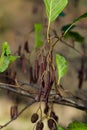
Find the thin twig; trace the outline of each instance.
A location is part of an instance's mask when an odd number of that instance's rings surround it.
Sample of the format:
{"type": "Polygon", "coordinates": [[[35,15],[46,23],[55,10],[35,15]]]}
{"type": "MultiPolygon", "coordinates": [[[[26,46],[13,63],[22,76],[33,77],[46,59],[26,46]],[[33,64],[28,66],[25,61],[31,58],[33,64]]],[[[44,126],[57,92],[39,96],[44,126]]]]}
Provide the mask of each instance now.
{"type": "Polygon", "coordinates": [[[55,45],[56,45],[58,41],[60,41],[67,46],[71,48],[82,56],[84,56],[84,53],[81,53],[79,50],[72,46],[67,43],[66,41],[62,40],[63,36],[62,34],[59,38],[58,34],[56,38],[58,39],[53,43],[52,48],[52,52],[55,45]]]}
{"type": "Polygon", "coordinates": [[[61,42],[71,48],[82,56],[84,56],[84,53],[82,53],[77,49],[74,47],[70,45],[66,42],[61,39],[60,40],[61,42]]]}
{"type": "Polygon", "coordinates": [[[17,115],[17,116],[10,120],[6,123],[4,125],[0,125],[0,129],[1,129],[7,126],[19,117],[28,107],[34,103],[36,102],[34,101],[32,101],[28,103],[17,115]]]}

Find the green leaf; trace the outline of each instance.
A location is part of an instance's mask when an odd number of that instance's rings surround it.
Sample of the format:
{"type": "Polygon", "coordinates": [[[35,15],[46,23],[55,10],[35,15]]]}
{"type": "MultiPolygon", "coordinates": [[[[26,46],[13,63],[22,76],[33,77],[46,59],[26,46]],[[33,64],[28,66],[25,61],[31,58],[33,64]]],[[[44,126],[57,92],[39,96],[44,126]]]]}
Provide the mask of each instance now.
{"type": "Polygon", "coordinates": [[[67,70],[67,63],[66,59],[62,56],[58,54],[56,54],[56,62],[58,73],[58,84],[60,84],[60,80],[65,74],[67,70]]]}
{"type": "Polygon", "coordinates": [[[9,46],[7,42],[4,42],[2,45],[2,53],[0,59],[0,73],[3,72],[8,68],[9,64],[18,58],[18,56],[15,56],[11,55],[11,51],[9,46]]]}
{"type": "Polygon", "coordinates": [[[4,42],[2,45],[2,52],[1,56],[5,56],[3,55],[7,56],[11,54],[10,48],[9,47],[8,42],[4,42]]]}
{"type": "Polygon", "coordinates": [[[60,126],[57,126],[57,130],[63,130],[65,129],[60,126]]]}
{"type": "MultiPolygon", "coordinates": [[[[71,25],[72,24],[69,24],[62,26],[61,31],[65,32],[71,25]]],[[[70,29],[70,30],[74,28],[75,27],[77,26],[73,25],[70,29]]]]}
{"type": "Polygon", "coordinates": [[[68,127],[68,130],[87,130],[87,124],[80,122],[75,121],[71,123],[70,123],[68,127]]]}
{"type": "Polygon", "coordinates": [[[7,69],[10,62],[9,57],[4,56],[0,58],[0,72],[3,72],[7,69]]]}
{"type": "Polygon", "coordinates": [[[65,36],[65,38],[68,38],[66,39],[71,38],[75,41],[80,42],[78,43],[83,43],[84,41],[84,37],[77,32],[71,31],[69,31],[65,36]]]}
{"type": "Polygon", "coordinates": [[[79,21],[85,18],[87,18],[87,12],[85,13],[77,18],[77,19],[74,20],[66,30],[64,33],[64,37],[68,31],[79,21]]]}
{"type": "Polygon", "coordinates": [[[10,62],[12,62],[19,58],[21,56],[16,56],[10,55],[9,58],[10,62]]]}
{"type": "Polygon", "coordinates": [[[68,2],[68,0],[44,0],[45,5],[46,9],[46,11],[48,18],[49,23],[53,22],[59,15],[63,10],[66,6],[68,2]]]}
{"type": "Polygon", "coordinates": [[[36,24],[34,25],[35,31],[35,40],[36,44],[35,42],[35,47],[38,48],[42,46],[43,45],[41,32],[42,28],[42,24],[36,24]]]}
{"type": "Polygon", "coordinates": [[[46,12],[48,19],[48,24],[47,35],[47,39],[50,39],[48,38],[49,32],[49,30],[51,22],[52,22],[56,19],[66,6],[68,2],[68,0],[44,0],[44,3],[46,8],[46,12]]]}

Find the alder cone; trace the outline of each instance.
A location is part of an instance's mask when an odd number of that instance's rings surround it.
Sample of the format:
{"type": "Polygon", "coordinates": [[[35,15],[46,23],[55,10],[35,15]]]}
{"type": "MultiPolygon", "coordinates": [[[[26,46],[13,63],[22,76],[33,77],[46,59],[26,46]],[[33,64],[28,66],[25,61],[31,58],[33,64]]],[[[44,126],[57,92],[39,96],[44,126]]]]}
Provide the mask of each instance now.
{"type": "Polygon", "coordinates": [[[56,123],[55,124],[54,120],[50,119],[48,121],[48,127],[52,130],[57,130],[56,123]]]}
{"type": "Polygon", "coordinates": [[[43,130],[44,126],[43,122],[41,121],[39,121],[36,126],[36,130],[43,130]]]}
{"type": "Polygon", "coordinates": [[[34,113],[31,117],[31,122],[34,123],[38,120],[39,117],[37,113],[34,113]]]}

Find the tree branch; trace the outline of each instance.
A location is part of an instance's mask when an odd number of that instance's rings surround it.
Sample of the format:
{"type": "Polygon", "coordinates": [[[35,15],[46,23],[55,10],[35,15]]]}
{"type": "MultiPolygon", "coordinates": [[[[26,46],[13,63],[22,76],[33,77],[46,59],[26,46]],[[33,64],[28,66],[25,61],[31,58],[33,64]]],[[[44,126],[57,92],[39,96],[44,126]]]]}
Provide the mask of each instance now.
{"type": "Polygon", "coordinates": [[[87,100],[84,100],[80,98],[75,96],[66,98],[67,97],[59,97],[56,95],[53,101],[54,103],[64,105],[69,106],[80,109],[81,110],[85,110],[83,111],[87,110],[87,100]]]}
{"type": "Polygon", "coordinates": [[[75,51],[82,56],[84,56],[84,53],[80,52],[79,50],[74,47],[70,45],[66,42],[64,40],[60,39],[61,43],[62,43],[71,48],[75,51]]]}
{"type": "Polygon", "coordinates": [[[0,88],[2,89],[9,90],[10,91],[21,95],[24,96],[31,98],[35,100],[35,96],[34,95],[30,95],[32,94],[27,91],[21,88],[14,85],[2,83],[0,83],[0,88]]]}
{"type": "MultiPolygon", "coordinates": [[[[50,97],[53,97],[51,98],[49,98],[49,102],[53,102],[57,104],[61,104],[64,105],[69,106],[80,109],[81,110],[87,110],[87,100],[85,100],[80,97],[75,96],[71,94],[71,97],[68,97],[60,96],[55,93],[54,95],[50,94],[50,97]]],[[[3,83],[0,83],[0,87],[1,89],[5,89],[18,94],[24,96],[28,97],[32,99],[33,99],[33,101],[37,102],[37,97],[36,99],[37,95],[36,95],[32,93],[32,94],[25,90],[21,88],[17,87],[10,87],[15,85],[10,85],[9,83],[9,87],[7,83],[7,85],[3,83]]],[[[44,101],[43,97],[42,95],[42,101],[44,101]]],[[[36,87],[37,90],[40,88],[36,87]]],[[[29,84],[25,83],[23,84],[27,84],[27,85],[29,84]]],[[[43,91],[42,94],[43,95],[43,91]]]]}
{"type": "MultiPolygon", "coordinates": [[[[67,97],[61,96],[55,93],[54,94],[50,94],[49,101],[47,102],[52,102],[58,104],[69,106],[80,109],[81,110],[82,110],[86,111],[87,109],[87,100],[80,99],[82,98],[80,97],[74,96],[71,94],[70,98],[68,95],[67,97]]],[[[10,120],[6,123],[4,125],[0,125],[0,129],[1,129],[7,126],[12,122],[18,118],[29,106],[36,102],[37,102],[36,96],[33,94],[31,95],[30,93],[23,89],[15,86],[15,85],[6,84],[2,83],[0,83],[0,87],[1,89],[5,89],[18,94],[24,96],[28,97],[34,100],[30,102],[17,114],[17,116],[10,120]]],[[[43,96],[43,92],[42,95],[42,101],[44,101],[43,96]]],[[[40,89],[38,87],[35,88],[40,89]]],[[[28,83],[23,83],[26,84],[28,83]]]]}

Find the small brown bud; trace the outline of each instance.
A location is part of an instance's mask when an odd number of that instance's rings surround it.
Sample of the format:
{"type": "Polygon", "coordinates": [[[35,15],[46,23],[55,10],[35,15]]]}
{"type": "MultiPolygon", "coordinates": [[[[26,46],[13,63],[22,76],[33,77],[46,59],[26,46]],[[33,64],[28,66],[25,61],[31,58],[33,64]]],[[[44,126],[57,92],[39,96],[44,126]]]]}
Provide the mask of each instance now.
{"type": "Polygon", "coordinates": [[[31,117],[31,122],[34,123],[38,120],[39,117],[37,113],[34,113],[31,117]]]}

